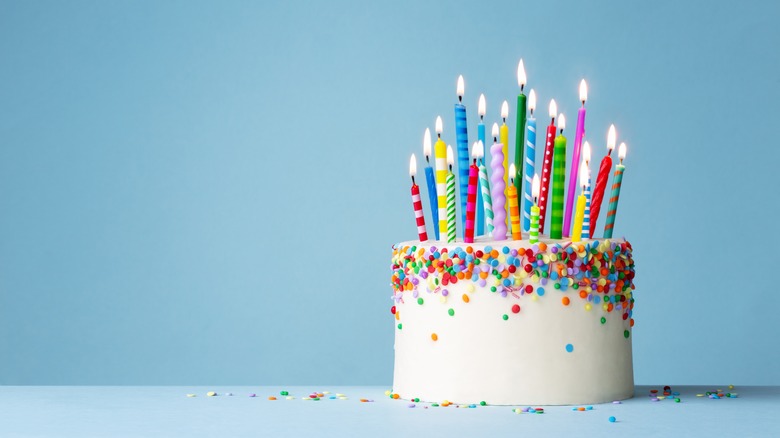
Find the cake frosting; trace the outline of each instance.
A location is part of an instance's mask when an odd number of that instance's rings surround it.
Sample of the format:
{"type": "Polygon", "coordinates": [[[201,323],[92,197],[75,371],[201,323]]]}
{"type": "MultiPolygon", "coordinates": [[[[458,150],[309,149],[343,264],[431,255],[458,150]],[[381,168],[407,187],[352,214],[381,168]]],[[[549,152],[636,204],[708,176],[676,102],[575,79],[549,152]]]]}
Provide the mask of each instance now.
{"type": "Polygon", "coordinates": [[[393,291],[391,312],[395,329],[395,354],[393,392],[403,398],[433,402],[472,403],[484,402],[496,405],[550,405],[600,403],[628,398],[633,395],[632,345],[634,270],[631,244],[624,240],[587,240],[575,243],[564,240],[541,239],[533,245],[526,240],[491,241],[478,238],[474,244],[411,241],[393,246],[391,280],[393,291]]]}

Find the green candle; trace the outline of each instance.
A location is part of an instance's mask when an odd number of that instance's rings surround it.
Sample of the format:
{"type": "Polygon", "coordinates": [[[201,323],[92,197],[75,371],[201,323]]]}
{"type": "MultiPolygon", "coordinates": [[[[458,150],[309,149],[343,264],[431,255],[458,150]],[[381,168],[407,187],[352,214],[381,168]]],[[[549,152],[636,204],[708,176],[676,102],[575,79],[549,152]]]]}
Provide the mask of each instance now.
{"type": "Polygon", "coordinates": [[[554,142],[552,192],[552,208],[550,226],[550,238],[555,239],[562,239],[564,198],[565,174],[566,152],[566,139],[562,134],[565,127],[565,116],[560,114],[558,120],[559,135],[555,138],[554,142]]]}
{"type": "Polygon", "coordinates": [[[523,173],[524,166],[523,162],[524,156],[524,139],[526,119],[526,95],[522,93],[526,82],[526,75],[524,67],[523,60],[521,59],[518,66],[517,75],[518,83],[520,87],[520,93],[517,100],[516,140],[514,160],[518,175],[510,175],[510,178],[514,178],[514,185],[518,193],[522,193],[521,187],[524,178],[523,173]]]}

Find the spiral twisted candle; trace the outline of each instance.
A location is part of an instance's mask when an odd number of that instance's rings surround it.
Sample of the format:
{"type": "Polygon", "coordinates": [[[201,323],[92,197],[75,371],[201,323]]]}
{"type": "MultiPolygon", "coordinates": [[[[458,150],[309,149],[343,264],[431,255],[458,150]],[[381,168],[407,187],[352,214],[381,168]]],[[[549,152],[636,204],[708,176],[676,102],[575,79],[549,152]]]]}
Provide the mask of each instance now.
{"type": "Polygon", "coordinates": [[[504,174],[504,154],[503,150],[504,146],[500,143],[494,143],[491,147],[491,177],[490,175],[493,210],[494,214],[493,221],[493,239],[497,241],[506,240],[507,235],[506,212],[506,204],[504,174]]]}
{"type": "Polygon", "coordinates": [[[493,230],[493,218],[492,201],[490,189],[490,183],[487,176],[486,168],[484,162],[480,162],[479,169],[479,183],[484,204],[483,205],[484,209],[485,227],[486,233],[490,236],[492,236],[493,230]]]}

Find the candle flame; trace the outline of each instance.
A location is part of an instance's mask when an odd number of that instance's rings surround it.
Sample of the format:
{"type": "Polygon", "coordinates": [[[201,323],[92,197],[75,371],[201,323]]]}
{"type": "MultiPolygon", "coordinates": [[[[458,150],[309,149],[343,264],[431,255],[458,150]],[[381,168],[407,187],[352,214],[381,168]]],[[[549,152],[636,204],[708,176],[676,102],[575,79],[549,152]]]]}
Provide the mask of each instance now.
{"type": "Polygon", "coordinates": [[[549,114],[550,118],[555,118],[555,117],[557,114],[557,105],[554,99],[551,99],[549,106],[549,114]]]}
{"type": "Polygon", "coordinates": [[[502,103],[501,110],[501,116],[504,120],[505,119],[508,117],[509,111],[508,103],[506,100],[502,103]]]}
{"type": "Polygon", "coordinates": [[[583,161],[580,166],[579,175],[580,185],[583,187],[587,186],[587,184],[589,176],[588,167],[585,161],[583,161]]]}
{"type": "Polygon", "coordinates": [[[529,109],[532,113],[535,110],[536,106],[536,100],[537,102],[536,94],[534,89],[531,89],[529,93],[528,104],[529,109]]]}
{"type": "Polygon", "coordinates": [[[518,65],[517,74],[518,85],[520,86],[521,90],[526,84],[527,79],[525,70],[524,65],[523,59],[521,58],[518,65]]]}
{"type": "Polygon", "coordinates": [[[584,141],[582,153],[583,155],[583,160],[585,163],[589,163],[591,159],[591,147],[588,141],[584,141]]]}
{"type": "Polygon", "coordinates": [[[426,128],[425,131],[423,141],[423,145],[424,155],[426,158],[430,157],[431,153],[431,134],[429,128],[426,128]]]}
{"type": "Polygon", "coordinates": [[[532,197],[535,198],[535,199],[539,197],[540,187],[540,182],[538,174],[534,174],[534,175],[532,183],[532,197]]]}
{"type": "Polygon", "coordinates": [[[435,124],[435,129],[438,135],[439,134],[440,135],[443,131],[443,125],[442,120],[440,116],[437,116],[437,118],[435,124]]]}
{"type": "Polygon", "coordinates": [[[580,101],[584,103],[587,99],[588,94],[588,90],[586,82],[583,78],[579,86],[579,93],[580,101]]]}
{"type": "Polygon", "coordinates": [[[499,136],[499,128],[497,123],[494,123],[492,127],[492,135],[495,139],[496,138],[499,136]]]}
{"type": "Polygon", "coordinates": [[[480,94],[480,96],[478,102],[478,112],[479,116],[484,116],[486,113],[486,102],[484,94],[480,94]]]}
{"type": "Polygon", "coordinates": [[[616,132],[615,125],[611,124],[608,132],[607,143],[608,150],[610,151],[614,150],[616,142],[616,132]]]}
{"type": "Polygon", "coordinates": [[[563,131],[565,129],[566,123],[566,119],[564,114],[562,113],[561,113],[558,118],[558,126],[559,130],[563,131]]]}
{"type": "Polygon", "coordinates": [[[626,155],[626,145],[624,142],[621,142],[620,146],[619,144],[619,158],[621,162],[622,162],[626,155]]]}
{"type": "Polygon", "coordinates": [[[511,181],[513,182],[513,181],[517,175],[517,171],[514,163],[511,163],[509,167],[509,173],[508,175],[511,181]]]}
{"type": "Polygon", "coordinates": [[[447,148],[447,156],[446,154],[447,162],[448,166],[452,167],[454,164],[454,157],[453,150],[451,145],[448,145],[447,148]]]}
{"type": "Polygon", "coordinates": [[[462,75],[461,74],[458,78],[457,83],[457,94],[461,99],[464,95],[465,90],[464,79],[462,75]]]}
{"type": "Polygon", "coordinates": [[[472,154],[474,158],[479,159],[484,157],[484,146],[481,140],[479,140],[475,142],[472,150],[472,154]]]}
{"type": "Polygon", "coordinates": [[[409,169],[409,173],[412,178],[416,176],[417,170],[417,165],[416,158],[415,154],[412,154],[410,160],[409,169]]]}

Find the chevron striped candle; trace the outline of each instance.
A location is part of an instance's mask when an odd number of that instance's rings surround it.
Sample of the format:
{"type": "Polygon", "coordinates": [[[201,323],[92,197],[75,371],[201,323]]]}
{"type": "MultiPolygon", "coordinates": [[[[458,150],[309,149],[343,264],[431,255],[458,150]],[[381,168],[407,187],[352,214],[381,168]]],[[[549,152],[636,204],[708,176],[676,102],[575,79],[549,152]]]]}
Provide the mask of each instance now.
{"type": "Polygon", "coordinates": [[[511,232],[513,240],[522,240],[522,237],[520,227],[520,215],[519,211],[517,189],[513,183],[516,178],[511,175],[516,175],[516,168],[513,162],[510,166],[510,183],[507,188],[508,196],[508,200],[510,215],[511,232]]]}
{"type": "Polygon", "coordinates": [[[478,163],[480,192],[484,202],[484,215],[487,235],[492,236],[493,228],[493,220],[492,201],[490,191],[490,183],[487,177],[487,173],[483,158],[484,152],[484,146],[482,141],[478,141],[474,149],[474,155],[478,163]]]}
{"type": "Polygon", "coordinates": [[[436,130],[438,138],[434,146],[436,174],[436,183],[439,229],[439,235],[442,240],[447,233],[446,178],[448,173],[447,168],[447,145],[441,140],[442,126],[442,122],[441,117],[437,117],[436,122],[436,130]]]}
{"type": "Polygon", "coordinates": [[[447,161],[449,170],[446,176],[446,186],[447,226],[447,243],[453,243],[456,239],[456,221],[455,178],[452,170],[454,162],[454,155],[451,146],[447,145],[447,161]]]}
{"type": "Polygon", "coordinates": [[[531,209],[529,235],[529,243],[533,244],[538,242],[539,230],[539,218],[540,210],[536,203],[539,195],[540,187],[539,175],[535,174],[532,181],[532,187],[533,205],[531,209]]]}
{"type": "Polygon", "coordinates": [[[426,128],[423,141],[424,156],[426,161],[425,173],[430,206],[435,238],[437,241],[439,238],[439,228],[438,205],[436,186],[433,169],[430,164],[431,146],[431,141],[430,130],[426,128]]]}
{"type": "Polygon", "coordinates": [[[555,118],[557,114],[557,105],[552,98],[549,107],[549,114],[551,118],[550,124],[547,128],[544,153],[543,157],[541,178],[540,191],[538,205],[540,209],[539,220],[539,232],[543,234],[545,229],[545,223],[548,200],[549,187],[552,174],[552,166],[554,147],[554,140],[556,129],[555,122],[555,118]]]}
{"type": "Polygon", "coordinates": [[[580,181],[582,188],[581,194],[577,197],[576,210],[572,228],[571,239],[572,242],[578,242],[582,241],[584,218],[586,202],[585,192],[587,181],[587,170],[585,167],[585,162],[582,162],[581,168],[581,173],[579,173],[580,181]]]}
{"type": "Polygon", "coordinates": [[[411,193],[419,240],[423,242],[428,240],[425,224],[424,214],[419,190],[419,186],[415,182],[415,177],[417,169],[416,157],[413,153],[410,159],[410,167],[409,171],[412,181],[411,193]]]}
{"type": "MultiPolygon", "coordinates": [[[[480,189],[477,194],[477,207],[476,226],[475,235],[486,235],[485,222],[485,208],[483,196],[483,193],[480,189]]],[[[486,112],[486,103],[484,94],[480,94],[478,105],[478,113],[480,117],[479,125],[477,125],[478,133],[478,139],[484,146],[485,142],[485,131],[484,116],[486,112]]]]}
{"type": "Polygon", "coordinates": [[[478,168],[476,165],[476,159],[474,159],[474,163],[470,166],[469,171],[468,179],[466,211],[466,217],[464,235],[464,243],[474,243],[474,235],[476,206],[478,175],[478,168]]]}
{"type": "Polygon", "coordinates": [[[572,213],[574,201],[574,194],[576,190],[576,185],[578,181],[578,175],[582,143],[584,132],[584,127],[586,112],[585,107],[585,103],[587,99],[587,84],[583,78],[579,88],[579,96],[582,106],[578,112],[577,122],[575,132],[575,139],[573,147],[573,152],[572,167],[569,180],[566,208],[564,215],[563,230],[563,235],[567,237],[570,235],[572,213]]]}
{"type": "Polygon", "coordinates": [[[590,220],[590,237],[593,238],[595,234],[595,230],[600,212],[601,206],[612,165],[611,154],[615,146],[616,140],[616,133],[614,125],[610,125],[607,142],[608,152],[601,161],[592,198],[590,220]]]}
{"type": "Polygon", "coordinates": [[[565,128],[565,116],[561,114],[558,122],[559,134],[554,140],[553,175],[552,207],[550,227],[550,239],[561,239],[563,227],[564,201],[565,177],[566,151],[566,139],[562,134],[565,128]]]}
{"type": "Polygon", "coordinates": [[[465,91],[463,76],[459,75],[457,82],[458,103],[455,104],[455,121],[458,167],[458,177],[460,197],[461,223],[465,225],[466,217],[467,191],[467,182],[469,175],[469,156],[467,126],[466,108],[462,103],[462,99],[465,91]]]}
{"type": "Polygon", "coordinates": [[[585,141],[582,148],[582,156],[584,164],[584,171],[587,172],[587,182],[585,188],[585,194],[586,201],[583,222],[583,226],[582,233],[586,238],[590,238],[590,213],[591,191],[591,174],[589,165],[591,154],[590,144],[586,141],[585,141]]]}
{"type": "Polygon", "coordinates": [[[503,151],[504,145],[495,141],[494,137],[494,143],[491,147],[491,188],[493,209],[494,213],[493,224],[493,240],[498,241],[506,240],[507,236],[506,213],[506,204],[504,174],[504,156],[503,151]]]}
{"type": "Polygon", "coordinates": [[[522,230],[526,231],[530,230],[530,212],[531,208],[534,203],[532,197],[532,181],[535,170],[535,153],[536,131],[536,120],[533,115],[536,104],[536,96],[535,92],[532,88],[529,93],[528,102],[529,112],[530,116],[527,120],[524,174],[525,182],[523,189],[522,216],[522,230]]]}
{"type": "Polygon", "coordinates": [[[612,238],[619,198],[625,166],[622,163],[626,153],[626,147],[625,143],[621,143],[619,149],[619,163],[616,168],[613,180],[612,191],[610,199],[604,232],[604,238],[612,238]]]}

